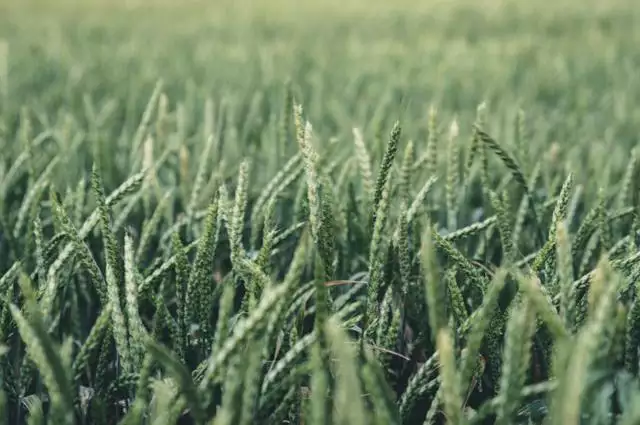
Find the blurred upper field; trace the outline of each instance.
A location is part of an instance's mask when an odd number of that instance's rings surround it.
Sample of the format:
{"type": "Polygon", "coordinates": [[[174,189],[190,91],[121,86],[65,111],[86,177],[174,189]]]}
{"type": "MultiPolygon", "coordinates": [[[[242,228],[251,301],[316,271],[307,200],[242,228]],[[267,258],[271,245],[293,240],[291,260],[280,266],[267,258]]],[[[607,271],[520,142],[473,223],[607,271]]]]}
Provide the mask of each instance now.
{"type": "MultiPolygon", "coordinates": [[[[640,8],[634,0],[578,0],[538,1],[493,0],[433,1],[331,0],[319,2],[285,0],[151,1],[0,1],[0,36],[8,46],[8,108],[17,111],[23,103],[48,115],[81,109],[83,97],[90,96],[97,104],[113,98],[133,116],[139,116],[157,79],[162,78],[169,99],[200,105],[207,96],[233,99],[239,109],[246,109],[259,92],[268,116],[271,104],[281,105],[282,84],[289,78],[319,134],[348,136],[353,125],[367,127],[374,118],[390,121],[400,118],[410,138],[423,134],[428,106],[435,103],[448,120],[455,114],[468,125],[479,102],[488,101],[494,135],[506,134],[518,107],[526,110],[541,151],[556,139],[572,147],[605,140],[600,146],[625,146],[623,150],[610,152],[613,164],[622,167],[640,132],[640,48],[640,8]]],[[[605,151],[594,147],[587,155],[600,155],[605,151]]]]}
{"type": "MultiPolygon", "coordinates": [[[[561,0],[555,1],[477,0],[435,1],[331,0],[319,2],[286,0],[263,1],[235,0],[202,1],[134,0],[57,0],[19,1],[0,0],[0,36],[10,44],[9,69],[12,87],[27,101],[31,95],[42,96],[41,91],[72,84],[76,93],[101,87],[107,92],[119,91],[130,92],[130,84],[147,91],[159,76],[175,89],[191,80],[200,91],[250,90],[291,77],[297,84],[319,84],[327,100],[347,105],[360,90],[372,97],[393,88],[401,90],[406,102],[427,100],[456,108],[470,108],[482,100],[531,101],[554,107],[570,98],[581,107],[589,106],[596,94],[633,92],[638,83],[634,75],[639,61],[640,6],[634,6],[634,0],[561,0]],[[556,91],[574,91],[570,97],[556,91]]],[[[631,112],[621,99],[618,108],[631,112]]]]}

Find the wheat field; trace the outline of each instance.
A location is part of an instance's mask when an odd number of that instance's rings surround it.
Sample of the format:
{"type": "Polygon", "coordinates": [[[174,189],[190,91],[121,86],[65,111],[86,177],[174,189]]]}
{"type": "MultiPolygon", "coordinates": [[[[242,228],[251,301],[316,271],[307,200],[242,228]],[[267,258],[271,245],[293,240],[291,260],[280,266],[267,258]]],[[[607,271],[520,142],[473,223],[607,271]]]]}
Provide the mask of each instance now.
{"type": "Polygon", "coordinates": [[[526,424],[575,425],[640,424],[640,65],[640,5],[631,0],[540,0],[369,1],[149,0],[0,0],[0,424],[205,425],[293,424],[300,425],[526,424]]]}

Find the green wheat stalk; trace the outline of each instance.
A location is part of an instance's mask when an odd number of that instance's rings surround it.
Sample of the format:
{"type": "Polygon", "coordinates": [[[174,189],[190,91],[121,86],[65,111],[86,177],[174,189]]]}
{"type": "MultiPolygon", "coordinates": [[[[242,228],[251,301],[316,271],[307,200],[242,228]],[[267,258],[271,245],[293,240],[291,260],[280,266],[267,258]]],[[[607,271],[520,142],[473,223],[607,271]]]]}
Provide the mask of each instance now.
{"type": "Polygon", "coordinates": [[[144,339],[146,334],[146,330],[142,322],[139,311],[138,300],[138,287],[136,267],[134,257],[133,241],[130,235],[125,235],[124,252],[124,263],[125,275],[124,279],[125,285],[125,300],[126,310],[130,349],[130,351],[135,371],[142,365],[143,355],[144,339]]]}

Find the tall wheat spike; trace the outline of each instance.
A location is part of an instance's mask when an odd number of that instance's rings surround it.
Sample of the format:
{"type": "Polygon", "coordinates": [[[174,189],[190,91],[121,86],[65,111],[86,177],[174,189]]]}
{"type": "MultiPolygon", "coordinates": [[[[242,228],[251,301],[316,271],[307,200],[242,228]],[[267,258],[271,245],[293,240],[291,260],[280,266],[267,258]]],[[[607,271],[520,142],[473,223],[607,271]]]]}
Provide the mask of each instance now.
{"type": "Polygon", "coordinates": [[[395,241],[395,247],[398,252],[399,269],[401,282],[401,292],[403,296],[407,295],[412,278],[411,267],[412,269],[411,248],[411,243],[409,239],[409,226],[407,222],[407,216],[406,212],[407,208],[406,202],[402,202],[398,222],[396,233],[397,237],[395,241]]]}
{"type": "Polygon", "coordinates": [[[611,236],[611,230],[608,216],[607,211],[606,201],[603,188],[600,188],[598,194],[599,201],[598,210],[598,216],[597,221],[598,225],[598,229],[600,233],[600,241],[601,245],[604,250],[608,250],[612,247],[611,236]]]}
{"type": "Polygon", "coordinates": [[[4,103],[8,97],[9,87],[9,71],[8,73],[9,65],[8,67],[9,59],[9,42],[3,38],[0,42],[0,96],[4,103]]]}
{"type": "Polygon", "coordinates": [[[318,155],[311,144],[311,133],[312,129],[309,123],[304,124],[302,114],[302,106],[298,105],[294,108],[295,116],[297,139],[304,161],[307,178],[307,195],[309,207],[309,219],[313,236],[317,243],[321,223],[320,214],[320,205],[317,168],[318,155]]]}
{"type": "Polygon", "coordinates": [[[486,111],[487,107],[486,102],[483,102],[477,106],[476,111],[476,116],[473,128],[469,146],[469,151],[467,155],[467,161],[465,165],[466,173],[465,179],[469,178],[471,173],[470,172],[478,150],[480,146],[480,139],[478,138],[477,129],[484,126],[486,118],[486,111]]]}
{"type": "Polygon", "coordinates": [[[119,256],[117,244],[115,237],[111,231],[110,224],[109,210],[105,199],[103,185],[97,168],[95,165],[92,172],[92,185],[98,201],[103,241],[106,253],[106,271],[105,275],[107,299],[111,306],[113,325],[113,334],[115,339],[118,352],[120,356],[123,369],[127,371],[132,371],[127,320],[121,306],[121,283],[124,277],[121,272],[122,270],[119,260],[119,256]]]}
{"type": "Polygon", "coordinates": [[[402,164],[400,170],[400,174],[399,178],[398,189],[402,202],[408,203],[410,200],[411,176],[411,167],[414,155],[414,150],[415,150],[413,141],[410,140],[407,144],[404,152],[402,164]]]}
{"type": "Polygon", "coordinates": [[[436,175],[436,171],[438,162],[438,145],[437,147],[438,140],[437,115],[437,109],[432,104],[429,109],[428,118],[428,136],[426,148],[427,162],[426,168],[429,175],[436,175]]]}
{"type": "Polygon", "coordinates": [[[187,253],[178,233],[174,233],[172,243],[172,248],[176,259],[175,264],[175,293],[177,313],[178,339],[178,344],[177,351],[183,360],[187,349],[188,315],[187,297],[189,273],[188,268],[188,262],[187,253]]]}
{"type": "Polygon", "coordinates": [[[20,117],[19,132],[20,142],[23,146],[26,154],[27,171],[29,183],[32,186],[36,178],[34,163],[32,142],[33,124],[30,115],[30,109],[26,106],[22,106],[20,109],[20,117]]]}
{"type": "Polygon", "coordinates": [[[451,230],[457,229],[458,197],[457,190],[460,188],[459,153],[458,139],[459,131],[457,120],[454,119],[450,125],[448,137],[447,162],[446,202],[447,212],[447,227],[451,230]]]}
{"type": "Polygon", "coordinates": [[[186,293],[186,305],[192,306],[189,310],[189,319],[190,323],[199,323],[202,327],[202,332],[204,340],[210,343],[211,333],[210,324],[210,309],[213,291],[211,274],[217,242],[216,237],[217,233],[216,228],[217,224],[218,206],[217,199],[214,199],[209,208],[205,222],[202,236],[199,241],[195,260],[188,278],[186,293]]]}
{"type": "Polygon", "coordinates": [[[552,225],[549,231],[549,239],[555,238],[556,234],[556,226],[562,221],[567,219],[569,199],[574,183],[574,178],[572,173],[570,173],[565,180],[562,186],[559,197],[554,208],[552,219],[552,225]]]}
{"type": "Polygon", "coordinates": [[[571,253],[571,244],[565,222],[560,221],[557,225],[556,235],[557,243],[556,248],[557,256],[559,288],[552,288],[552,295],[560,294],[560,312],[563,318],[564,326],[569,330],[573,329],[573,321],[575,297],[573,291],[574,274],[571,253]]]}
{"type": "Polygon", "coordinates": [[[359,128],[353,128],[352,133],[353,131],[354,142],[356,153],[356,157],[362,176],[363,184],[365,192],[369,198],[373,199],[374,191],[373,173],[371,167],[371,160],[368,149],[367,149],[362,132],[359,128]]]}
{"type": "Polygon", "coordinates": [[[327,252],[324,248],[327,246],[323,237],[322,230],[324,225],[322,212],[323,206],[323,200],[320,194],[320,186],[317,168],[318,155],[313,147],[311,143],[312,129],[311,124],[307,122],[304,128],[302,122],[302,107],[298,105],[295,109],[295,118],[298,144],[303,155],[307,177],[307,196],[309,208],[309,221],[312,234],[320,261],[324,276],[317,278],[316,289],[316,303],[315,328],[320,333],[328,314],[327,297],[327,290],[322,281],[328,277],[332,268],[333,258],[333,252],[327,252]]]}
{"type": "Polygon", "coordinates": [[[504,205],[504,199],[501,199],[495,192],[491,192],[490,195],[492,204],[496,212],[497,221],[504,258],[503,261],[504,264],[511,264],[515,259],[516,252],[513,243],[512,232],[508,218],[508,205],[504,205]]]}
{"type": "Polygon", "coordinates": [[[280,120],[279,137],[278,136],[279,157],[282,158],[286,157],[287,151],[289,147],[290,143],[291,117],[291,113],[293,106],[293,95],[291,85],[291,79],[286,79],[284,86],[284,95],[280,120]]]}
{"type": "Polygon", "coordinates": [[[390,134],[386,148],[380,167],[374,190],[372,209],[371,228],[375,224],[376,216],[381,198],[391,169],[397,152],[401,133],[401,128],[399,122],[396,122],[390,134]]]}
{"type": "Polygon", "coordinates": [[[256,260],[257,265],[267,274],[270,274],[271,270],[270,263],[271,256],[273,249],[273,243],[277,232],[275,220],[276,198],[272,198],[266,208],[263,227],[263,238],[262,245],[258,253],[258,256],[256,260]]]}
{"type": "Polygon", "coordinates": [[[373,234],[369,254],[369,278],[367,300],[367,309],[363,325],[366,332],[370,320],[377,315],[378,299],[382,284],[382,273],[384,249],[382,233],[386,222],[389,204],[390,180],[388,180],[383,191],[374,225],[373,234]]]}
{"type": "Polygon", "coordinates": [[[130,351],[132,358],[132,364],[136,370],[142,365],[144,341],[146,331],[139,313],[138,298],[138,286],[136,268],[134,257],[133,241],[131,235],[125,235],[124,252],[124,264],[125,274],[124,278],[125,286],[125,301],[127,316],[128,331],[130,338],[130,351]]]}
{"type": "Polygon", "coordinates": [[[245,213],[248,200],[249,174],[250,163],[246,160],[240,164],[238,175],[238,182],[235,195],[235,200],[232,215],[230,219],[228,230],[231,247],[231,257],[233,264],[238,266],[245,254],[243,243],[243,234],[245,219],[245,213]]]}
{"type": "Polygon", "coordinates": [[[46,261],[44,257],[43,235],[43,231],[42,222],[39,214],[37,214],[33,224],[33,229],[35,246],[36,268],[36,273],[38,282],[38,286],[43,284],[46,280],[46,261]]]}

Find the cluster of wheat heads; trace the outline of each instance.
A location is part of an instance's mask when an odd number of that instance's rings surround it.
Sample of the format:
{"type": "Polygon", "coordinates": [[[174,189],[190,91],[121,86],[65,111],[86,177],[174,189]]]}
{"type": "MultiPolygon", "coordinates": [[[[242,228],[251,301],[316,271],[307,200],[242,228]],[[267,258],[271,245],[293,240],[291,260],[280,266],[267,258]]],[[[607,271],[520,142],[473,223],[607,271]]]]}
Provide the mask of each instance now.
{"type": "Polygon", "coordinates": [[[640,345],[640,256],[635,235],[639,229],[638,168],[635,152],[615,196],[585,197],[572,176],[551,172],[544,162],[523,165],[517,160],[518,147],[527,143],[526,116],[519,113],[511,149],[490,135],[483,104],[466,138],[455,121],[444,126],[434,107],[428,117],[428,138],[420,143],[405,138],[399,122],[375,145],[356,127],[349,145],[321,142],[288,88],[278,122],[273,122],[269,179],[254,178],[263,151],[240,157],[232,144],[247,129],[233,126],[213,101],[206,101],[198,144],[186,145],[183,110],[171,111],[160,83],[153,93],[132,141],[113,159],[94,138],[91,171],[75,170],[80,179],[62,188],[58,172],[74,152],[88,147],[69,119],[37,134],[29,110],[23,110],[14,139],[20,153],[0,172],[0,380],[0,422],[39,424],[384,424],[579,424],[640,423],[639,349],[640,345]],[[106,189],[106,176],[129,175],[113,188],[106,189]]]}

